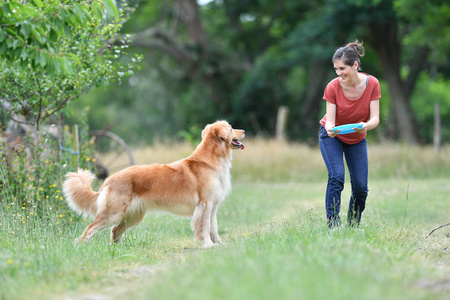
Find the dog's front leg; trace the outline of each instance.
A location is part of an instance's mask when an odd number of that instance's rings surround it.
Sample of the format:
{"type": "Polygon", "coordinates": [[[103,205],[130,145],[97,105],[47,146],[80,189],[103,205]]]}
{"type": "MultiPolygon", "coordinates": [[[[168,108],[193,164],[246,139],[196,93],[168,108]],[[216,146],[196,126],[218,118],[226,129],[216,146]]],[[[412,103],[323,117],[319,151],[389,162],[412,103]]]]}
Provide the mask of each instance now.
{"type": "Polygon", "coordinates": [[[203,242],[203,247],[208,248],[214,246],[214,244],[211,239],[210,232],[211,223],[210,222],[212,210],[212,206],[207,204],[208,203],[200,202],[196,207],[193,215],[191,224],[195,233],[196,239],[203,242]]]}
{"type": "Polygon", "coordinates": [[[219,205],[218,203],[213,206],[211,216],[210,233],[211,239],[214,243],[219,244],[223,243],[222,242],[219,236],[218,231],[217,214],[217,210],[219,205]]]}

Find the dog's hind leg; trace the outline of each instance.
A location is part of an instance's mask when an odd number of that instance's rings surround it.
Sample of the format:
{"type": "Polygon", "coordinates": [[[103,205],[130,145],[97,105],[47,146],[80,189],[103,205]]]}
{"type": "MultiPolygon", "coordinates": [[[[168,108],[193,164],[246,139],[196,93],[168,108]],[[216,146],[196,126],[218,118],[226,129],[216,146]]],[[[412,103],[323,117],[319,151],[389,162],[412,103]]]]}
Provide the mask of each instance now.
{"type": "MultiPolygon", "coordinates": [[[[86,241],[90,239],[100,230],[104,228],[107,224],[111,224],[108,219],[109,219],[105,211],[98,213],[94,221],[89,225],[88,225],[83,233],[77,240],[77,242],[81,242],[86,241]]],[[[118,223],[121,221],[117,222],[118,223]]]]}
{"type": "Polygon", "coordinates": [[[219,205],[218,203],[214,205],[212,209],[210,223],[211,221],[210,228],[210,234],[212,242],[216,243],[217,244],[221,244],[222,242],[219,236],[218,231],[217,214],[217,210],[219,205]]]}
{"type": "Polygon", "coordinates": [[[97,232],[107,226],[115,226],[121,223],[124,217],[127,206],[126,203],[127,203],[126,198],[120,198],[111,193],[109,194],[105,193],[99,196],[102,197],[98,199],[98,209],[97,214],[95,220],[91,224],[87,226],[83,234],[78,238],[78,242],[86,241],[93,237],[97,232]]]}
{"type": "Polygon", "coordinates": [[[196,207],[193,215],[191,224],[196,236],[197,240],[203,241],[203,247],[208,248],[214,246],[214,244],[211,239],[210,232],[211,221],[210,223],[212,210],[212,206],[204,202],[200,202],[196,207]]]}
{"type": "Polygon", "coordinates": [[[134,215],[130,215],[125,217],[120,223],[119,225],[115,226],[111,229],[111,241],[112,243],[116,243],[120,242],[122,236],[125,231],[130,228],[137,225],[144,219],[146,213],[147,212],[144,211],[136,213],[134,215]]]}

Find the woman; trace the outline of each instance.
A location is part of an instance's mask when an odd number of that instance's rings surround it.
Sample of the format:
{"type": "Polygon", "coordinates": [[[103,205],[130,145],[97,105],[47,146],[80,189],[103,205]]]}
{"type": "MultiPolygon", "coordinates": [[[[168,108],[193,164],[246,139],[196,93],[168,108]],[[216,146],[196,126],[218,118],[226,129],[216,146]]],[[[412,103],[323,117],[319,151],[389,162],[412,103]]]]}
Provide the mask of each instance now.
{"type": "Polygon", "coordinates": [[[348,225],[359,225],[362,212],[364,211],[368,192],[368,162],[366,138],[367,131],[376,128],[379,123],[379,101],[381,94],[378,80],[373,76],[360,72],[361,68],[360,58],[364,55],[364,46],[358,40],[336,50],[331,61],[338,76],[327,85],[324,94],[323,99],[327,101],[326,114],[320,121],[319,143],[321,152],[328,171],[328,180],[326,194],[326,213],[329,227],[340,226],[339,216],[341,200],[341,193],[344,187],[345,173],[344,156],[350,175],[352,193],[350,199],[348,214],[348,225]],[[334,127],[351,123],[361,123],[363,128],[354,128],[354,133],[338,135],[340,130],[331,131],[334,127]]]}

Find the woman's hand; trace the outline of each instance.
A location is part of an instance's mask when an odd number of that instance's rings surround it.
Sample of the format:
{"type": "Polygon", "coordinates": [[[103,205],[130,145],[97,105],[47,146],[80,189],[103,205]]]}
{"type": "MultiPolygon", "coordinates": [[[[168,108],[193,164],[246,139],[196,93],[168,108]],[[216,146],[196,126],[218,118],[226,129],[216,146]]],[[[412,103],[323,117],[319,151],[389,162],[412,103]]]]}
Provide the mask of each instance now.
{"type": "Polygon", "coordinates": [[[362,122],[358,123],[363,125],[362,128],[354,128],[352,129],[359,133],[362,134],[366,133],[368,129],[367,127],[367,123],[362,122]]]}
{"type": "Polygon", "coordinates": [[[333,126],[326,126],[325,128],[329,137],[333,138],[337,136],[337,135],[340,131],[341,130],[337,130],[333,131],[331,130],[335,127],[333,126]]]}

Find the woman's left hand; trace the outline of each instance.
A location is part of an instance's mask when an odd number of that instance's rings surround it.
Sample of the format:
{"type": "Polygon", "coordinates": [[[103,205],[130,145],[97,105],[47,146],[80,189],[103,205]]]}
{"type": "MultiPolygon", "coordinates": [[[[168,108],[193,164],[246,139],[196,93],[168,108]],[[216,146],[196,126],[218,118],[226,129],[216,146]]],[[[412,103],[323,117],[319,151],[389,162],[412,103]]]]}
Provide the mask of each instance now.
{"type": "Polygon", "coordinates": [[[358,123],[363,125],[362,128],[354,128],[355,131],[361,134],[363,134],[367,132],[367,123],[361,122],[362,123],[358,123]]]}

